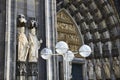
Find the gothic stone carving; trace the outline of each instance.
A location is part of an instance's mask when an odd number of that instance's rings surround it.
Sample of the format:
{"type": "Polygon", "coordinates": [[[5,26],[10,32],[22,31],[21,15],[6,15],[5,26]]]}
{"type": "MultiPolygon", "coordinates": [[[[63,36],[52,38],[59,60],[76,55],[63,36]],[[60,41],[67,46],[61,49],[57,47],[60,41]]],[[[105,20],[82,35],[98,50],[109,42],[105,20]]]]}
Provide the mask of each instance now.
{"type": "Polygon", "coordinates": [[[24,14],[23,16],[22,14],[18,16],[18,24],[17,22],[18,28],[18,61],[24,61],[22,62],[26,61],[28,53],[28,51],[29,47],[27,38],[25,34],[25,26],[26,20],[24,16],[24,14]]]}
{"type": "Polygon", "coordinates": [[[110,77],[110,66],[108,58],[105,58],[105,63],[104,61],[103,67],[105,71],[105,75],[108,80],[110,77]]]}
{"type": "Polygon", "coordinates": [[[23,14],[19,14],[21,15],[18,15],[17,20],[17,27],[25,27],[26,22],[27,22],[24,15],[23,14]]]}
{"type": "Polygon", "coordinates": [[[35,21],[31,21],[31,26],[32,28],[30,29],[30,33],[29,34],[28,40],[29,40],[30,49],[29,49],[29,57],[28,60],[29,62],[37,62],[38,59],[38,51],[40,47],[42,42],[42,40],[39,41],[36,35],[36,28],[35,29],[36,25],[35,25],[36,23],[35,21]],[[33,26],[33,27],[32,27],[33,26]]]}
{"type": "Polygon", "coordinates": [[[116,56],[115,58],[114,56],[113,64],[113,68],[116,78],[120,78],[120,66],[119,61],[116,56]]]}
{"type": "Polygon", "coordinates": [[[72,51],[77,51],[79,48],[80,44],[80,40],[76,29],[76,25],[75,24],[67,13],[63,10],[62,10],[58,13],[57,18],[57,27],[58,37],[58,41],[61,41],[62,40],[68,43],[69,46],[72,51]]]}
{"type": "Polygon", "coordinates": [[[94,79],[94,75],[93,68],[93,64],[90,59],[89,61],[88,59],[88,78],[91,79],[89,80],[94,79]]]}
{"type": "Polygon", "coordinates": [[[96,61],[95,72],[96,70],[96,78],[98,79],[102,79],[101,72],[101,65],[102,67],[100,60],[98,58],[96,61]]]}

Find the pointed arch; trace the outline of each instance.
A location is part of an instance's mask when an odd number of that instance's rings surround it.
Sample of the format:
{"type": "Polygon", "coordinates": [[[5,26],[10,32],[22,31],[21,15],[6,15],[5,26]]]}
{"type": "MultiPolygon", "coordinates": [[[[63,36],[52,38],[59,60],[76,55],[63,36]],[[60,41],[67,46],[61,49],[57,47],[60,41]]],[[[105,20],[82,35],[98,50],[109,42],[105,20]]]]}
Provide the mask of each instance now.
{"type": "Polygon", "coordinates": [[[57,41],[65,41],[69,46],[70,50],[74,52],[78,51],[78,50],[83,43],[83,38],[81,34],[79,26],[77,25],[75,21],[67,11],[68,10],[62,9],[59,11],[58,10],[57,17],[57,41]]]}

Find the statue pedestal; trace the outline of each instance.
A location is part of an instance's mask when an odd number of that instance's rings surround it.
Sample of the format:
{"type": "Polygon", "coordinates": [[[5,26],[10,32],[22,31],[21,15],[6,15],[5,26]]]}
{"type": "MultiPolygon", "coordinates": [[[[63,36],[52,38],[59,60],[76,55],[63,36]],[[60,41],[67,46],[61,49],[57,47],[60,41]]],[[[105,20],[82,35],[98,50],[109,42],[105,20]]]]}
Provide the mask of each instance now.
{"type": "Polygon", "coordinates": [[[18,61],[17,64],[17,80],[26,80],[27,79],[27,75],[26,62],[24,62],[18,61]]]}
{"type": "Polygon", "coordinates": [[[36,62],[28,62],[28,80],[37,80],[38,78],[38,66],[36,62]]]}

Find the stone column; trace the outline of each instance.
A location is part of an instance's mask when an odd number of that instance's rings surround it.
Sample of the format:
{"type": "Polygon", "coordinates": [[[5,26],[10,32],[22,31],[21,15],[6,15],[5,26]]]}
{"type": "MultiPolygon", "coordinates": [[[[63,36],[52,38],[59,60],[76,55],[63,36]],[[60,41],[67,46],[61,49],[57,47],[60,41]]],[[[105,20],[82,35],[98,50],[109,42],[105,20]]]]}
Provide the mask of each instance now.
{"type": "MultiPolygon", "coordinates": [[[[45,28],[46,32],[46,47],[52,49],[53,54],[55,54],[55,50],[56,36],[56,28],[55,30],[56,24],[56,0],[45,0],[45,26],[46,30],[45,28]]],[[[57,62],[55,61],[57,61],[55,56],[52,56],[51,59],[47,60],[47,80],[58,80],[59,77],[57,75],[57,62]]]]}
{"type": "Polygon", "coordinates": [[[5,12],[5,7],[6,3],[5,5],[5,0],[0,0],[0,80],[4,80],[4,65],[5,57],[4,59],[5,55],[5,22],[6,24],[5,19],[5,15],[6,17],[5,12]]]}
{"type": "Polygon", "coordinates": [[[5,34],[5,60],[4,75],[4,80],[17,80],[15,78],[16,70],[15,72],[16,68],[16,0],[6,0],[6,26],[3,27],[6,27],[5,34]]]}

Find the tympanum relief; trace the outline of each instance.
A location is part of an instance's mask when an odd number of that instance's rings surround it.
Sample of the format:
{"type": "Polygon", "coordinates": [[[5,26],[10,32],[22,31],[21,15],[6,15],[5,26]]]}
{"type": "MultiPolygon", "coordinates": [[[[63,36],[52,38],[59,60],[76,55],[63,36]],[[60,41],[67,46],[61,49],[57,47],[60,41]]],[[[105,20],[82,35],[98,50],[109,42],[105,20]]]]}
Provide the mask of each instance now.
{"type": "MultiPolygon", "coordinates": [[[[80,39],[80,35],[77,33],[79,33],[76,25],[75,24],[75,23],[67,12],[63,9],[62,10],[58,12],[57,17],[57,41],[65,41],[68,45],[71,51],[76,52],[74,51],[78,51],[79,48],[81,43],[80,39]]],[[[71,67],[72,69],[72,64],[69,64],[73,62],[67,62],[68,66],[69,65],[67,69],[68,73],[67,71],[67,74],[69,78],[69,80],[72,78],[71,72],[72,74],[71,67]]],[[[63,66],[65,67],[65,63],[63,66]]]]}
{"type": "Polygon", "coordinates": [[[58,35],[57,39],[58,41],[62,41],[60,40],[67,42],[69,46],[70,50],[72,50],[74,53],[74,51],[78,51],[79,48],[81,43],[79,33],[78,35],[78,31],[77,27],[74,22],[71,18],[69,14],[68,16],[68,14],[64,9],[62,10],[59,12],[58,11],[57,18],[57,37],[58,35]]]}

